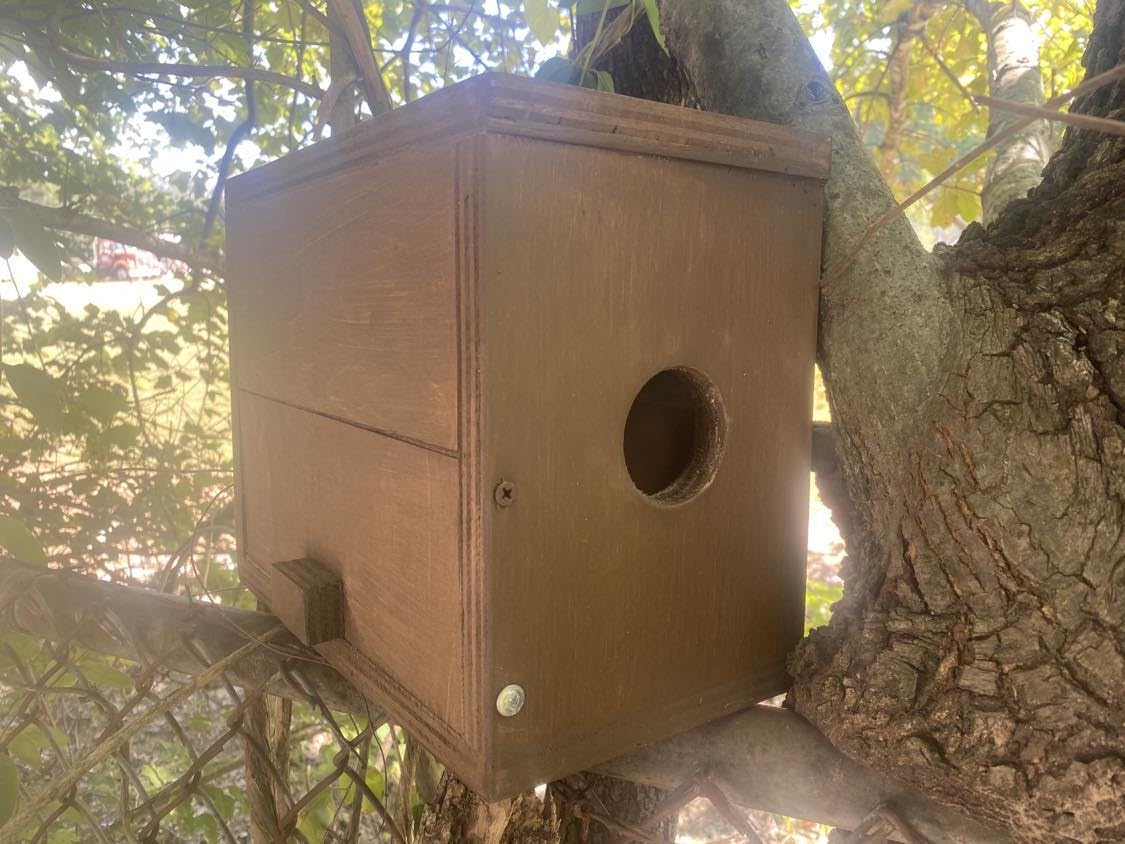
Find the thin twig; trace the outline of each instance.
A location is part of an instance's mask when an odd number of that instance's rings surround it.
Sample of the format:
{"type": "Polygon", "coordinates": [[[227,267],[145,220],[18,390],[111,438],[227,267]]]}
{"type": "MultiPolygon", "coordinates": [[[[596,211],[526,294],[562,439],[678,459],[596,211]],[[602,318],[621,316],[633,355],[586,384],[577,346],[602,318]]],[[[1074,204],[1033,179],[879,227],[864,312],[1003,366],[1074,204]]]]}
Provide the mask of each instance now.
{"type": "MultiPolygon", "coordinates": [[[[256,102],[253,79],[246,79],[244,87],[246,103],[246,117],[232,132],[219,165],[215,184],[210,197],[200,238],[200,247],[204,246],[212,233],[214,224],[217,217],[226,182],[236,150],[240,143],[248,137],[254,128],[256,119],[256,102]]],[[[254,0],[244,0],[242,28],[242,34],[248,45],[248,52],[253,55],[254,34],[253,30],[254,14],[254,0]]]]}
{"type": "Polygon", "coordinates": [[[975,101],[982,105],[1038,119],[1059,122],[1072,126],[1125,137],[1125,121],[1076,113],[1064,112],[982,95],[975,96],[975,101]]]}
{"type": "Polygon", "coordinates": [[[80,53],[62,44],[56,25],[48,27],[48,41],[55,55],[67,64],[82,69],[115,73],[177,76],[187,78],[223,78],[249,80],[284,86],[301,92],[314,99],[319,99],[324,93],[317,85],[269,70],[235,65],[200,65],[188,63],[162,62],[137,62],[102,59],[80,53]]]}
{"type": "Polygon", "coordinates": [[[401,53],[402,71],[402,95],[404,104],[413,100],[413,94],[411,78],[412,69],[410,57],[417,30],[425,10],[424,0],[415,0],[413,12],[401,53]]]}
{"type": "MultiPolygon", "coordinates": [[[[1024,129],[1037,119],[1041,119],[1038,115],[1034,117],[1024,117],[1015,121],[958,159],[941,173],[906,199],[879,216],[867,229],[849,254],[823,275],[822,287],[826,287],[841,276],[852,264],[866,245],[871,242],[884,226],[900,216],[910,207],[978,157],[1024,129]]],[[[1125,76],[1125,62],[1084,82],[1069,92],[1055,96],[1043,104],[1048,108],[1058,106],[1073,98],[1087,94],[1125,76]]]]}
{"type": "Polygon", "coordinates": [[[923,34],[921,38],[921,42],[924,48],[935,61],[939,68],[946,75],[972,107],[974,111],[979,111],[979,107],[974,99],[974,95],[968,90],[953,71],[944,61],[938,51],[928,41],[923,34]]]}
{"type": "Polygon", "coordinates": [[[104,239],[131,245],[149,252],[157,256],[185,263],[193,269],[206,271],[220,277],[223,273],[223,258],[219,253],[205,249],[196,249],[166,240],[152,233],[89,216],[65,207],[52,207],[20,199],[16,187],[0,186],[0,209],[14,209],[25,213],[45,227],[104,239]]]}

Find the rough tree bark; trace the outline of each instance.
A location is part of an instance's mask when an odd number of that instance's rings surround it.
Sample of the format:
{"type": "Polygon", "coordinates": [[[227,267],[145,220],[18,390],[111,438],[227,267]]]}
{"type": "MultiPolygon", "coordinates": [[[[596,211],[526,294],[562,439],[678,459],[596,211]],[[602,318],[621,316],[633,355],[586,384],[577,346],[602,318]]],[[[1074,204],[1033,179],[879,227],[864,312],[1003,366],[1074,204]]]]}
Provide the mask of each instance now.
{"type": "MultiPolygon", "coordinates": [[[[822,295],[819,359],[826,379],[853,515],[844,574],[847,590],[830,623],[804,642],[793,659],[795,705],[846,754],[1029,840],[1120,840],[1125,837],[1125,635],[1125,578],[1122,497],[1125,492],[1125,375],[1117,313],[1125,281],[1125,142],[1072,129],[1030,199],[1014,201],[987,230],[975,225],[937,260],[923,253],[904,219],[886,227],[843,273],[829,271],[822,295]]],[[[784,0],[666,0],[666,34],[706,108],[830,132],[834,147],[824,264],[831,269],[853,250],[867,224],[887,208],[890,197],[784,0]]],[[[1085,61],[1090,75],[1125,59],[1125,3],[1100,0],[1085,61]]],[[[1119,81],[1075,103],[1073,109],[1118,118],[1125,109],[1125,86],[1119,81]]]]}
{"type": "MultiPolygon", "coordinates": [[[[566,778],[562,783],[579,793],[583,802],[619,822],[638,828],[643,827],[666,795],[663,789],[628,780],[587,772],[566,778]]],[[[595,821],[585,821],[569,802],[555,793],[554,797],[558,815],[558,844],[614,844],[621,840],[621,836],[595,821]]],[[[676,821],[673,817],[660,823],[657,828],[649,831],[654,839],[671,842],[675,840],[676,821]]]]}

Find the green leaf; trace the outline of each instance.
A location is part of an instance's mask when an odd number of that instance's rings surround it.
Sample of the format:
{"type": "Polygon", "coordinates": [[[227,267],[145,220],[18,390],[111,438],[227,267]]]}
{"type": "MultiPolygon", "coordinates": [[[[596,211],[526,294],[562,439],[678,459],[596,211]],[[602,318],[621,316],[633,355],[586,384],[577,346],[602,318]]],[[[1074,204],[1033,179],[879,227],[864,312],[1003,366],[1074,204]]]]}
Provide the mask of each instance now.
{"type": "MultiPolygon", "coordinates": [[[[581,87],[593,90],[604,90],[601,75],[605,71],[586,70],[583,75],[580,82],[578,83],[581,87]]],[[[612,90],[612,77],[608,82],[611,87],[607,90],[612,90]]]]}
{"type": "Polygon", "coordinates": [[[123,411],[128,407],[128,403],[124,396],[117,392],[97,385],[91,385],[83,390],[79,395],[77,401],[78,408],[103,425],[108,424],[118,413],[123,411]]]}
{"type": "Polygon", "coordinates": [[[552,8],[547,0],[525,0],[525,15],[529,28],[538,41],[545,46],[551,44],[554,40],[560,23],[559,12],[557,8],[552,8]]]}
{"type": "Polygon", "coordinates": [[[966,224],[975,220],[981,216],[981,204],[979,196],[974,192],[966,190],[949,188],[949,192],[955,194],[955,205],[957,213],[966,224]]]}
{"type": "Polygon", "coordinates": [[[77,667],[83,676],[91,683],[96,686],[105,686],[124,689],[134,687],[133,679],[127,674],[114,668],[98,658],[83,659],[77,667]]]}
{"type": "Polygon", "coordinates": [[[567,84],[571,84],[580,70],[570,60],[560,57],[552,57],[542,64],[534,76],[543,80],[567,84]]]}
{"type": "Polygon", "coordinates": [[[228,821],[232,818],[236,805],[236,800],[224,790],[215,786],[205,784],[202,787],[211,799],[223,820],[228,821]]]}
{"type": "Polygon", "coordinates": [[[931,211],[931,225],[938,227],[945,227],[958,222],[958,218],[963,225],[979,218],[981,211],[979,196],[973,192],[949,187],[939,190],[931,211]]]}
{"type": "Polygon", "coordinates": [[[597,90],[613,93],[615,89],[612,76],[609,72],[599,70],[597,73],[597,90]]]}
{"type": "Polygon", "coordinates": [[[560,3],[561,7],[566,8],[573,7],[576,14],[580,15],[591,14],[600,14],[603,10],[610,10],[631,4],[632,0],[569,0],[569,2],[560,3]]]}
{"type": "Polygon", "coordinates": [[[46,736],[36,724],[30,724],[13,737],[8,746],[10,750],[24,762],[32,766],[39,766],[41,762],[41,751],[50,745],[46,736]]]}
{"type": "Polygon", "coordinates": [[[42,653],[42,643],[26,635],[13,632],[0,637],[0,643],[8,646],[17,656],[26,661],[35,660],[42,653]]]}
{"type": "Polygon", "coordinates": [[[7,260],[12,255],[14,248],[14,241],[15,235],[9,223],[2,217],[0,217],[0,258],[7,260]]]}
{"type": "Polygon", "coordinates": [[[806,583],[805,608],[805,634],[811,629],[825,625],[829,622],[832,612],[833,605],[843,597],[843,587],[838,584],[828,583],[808,577],[806,583]]]}
{"type": "Polygon", "coordinates": [[[63,430],[66,426],[65,390],[61,382],[35,366],[26,363],[6,366],[4,370],[6,378],[22,404],[31,412],[38,424],[47,429],[55,431],[63,430]]]}
{"type": "Polygon", "coordinates": [[[102,450],[113,448],[127,449],[137,442],[140,432],[140,427],[129,424],[123,424],[114,426],[89,439],[92,448],[102,450]]]}
{"type": "Polygon", "coordinates": [[[209,154],[213,153],[215,148],[215,133],[197,124],[184,114],[176,112],[162,112],[146,114],[148,119],[164,128],[172,142],[178,146],[183,146],[188,143],[193,143],[201,147],[209,154]]]}
{"type": "Polygon", "coordinates": [[[46,566],[48,561],[41,545],[31,531],[19,520],[13,516],[0,514],[0,547],[4,548],[13,556],[24,561],[38,565],[46,566]]]}
{"type": "Polygon", "coordinates": [[[891,23],[895,21],[905,12],[913,7],[915,0],[888,0],[879,11],[879,20],[885,23],[891,23]]]}
{"type": "Polygon", "coordinates": [[[367,770],[365,777],[365,782],[370,789],[380,800],[384,799],[385,783],[385,778],[383,773],[379,770],[372,767],[367,770]]]}
{"type": "Polygon", "coordinates": [[[657,0],[644,0],[645,9],[654,37],[664,52],[668,55],[668,50],[664,35],[661,29],[659,9],[657,4],[657,0]]]}
{"type": "Polygon", "coordinates": [[[21,209],[5,209],[3,216],[13,234],[14,245],[44,276],[53,281],[61,281],[61,261],[58,248],[52,235],[36,220],[21,209]]]}
{"type": "Polygon", "coordinates": [[[0,825],[6,823],[14,814],[19,803],[19,772],[13,760],[8,755],[0,755],[0,825]]]}

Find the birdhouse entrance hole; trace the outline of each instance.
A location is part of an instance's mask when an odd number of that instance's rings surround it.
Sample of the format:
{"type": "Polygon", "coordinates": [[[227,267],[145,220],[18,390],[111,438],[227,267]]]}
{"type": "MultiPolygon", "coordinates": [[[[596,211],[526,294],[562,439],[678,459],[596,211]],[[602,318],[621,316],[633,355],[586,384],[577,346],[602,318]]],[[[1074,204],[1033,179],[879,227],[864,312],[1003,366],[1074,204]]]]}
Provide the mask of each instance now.
{"type": "Polygon", "coordinates": [[[653,375],[641,388],[634,399],[626,420],[623,438],[624,459],[630,477],[638,490],[655,503],[669,505],[685,503],[700,493],[712,481],[721,460],[726,432],[726,418],[721,397],[716,387],[700,372],[687,368],[670,368],[653,375]]]}

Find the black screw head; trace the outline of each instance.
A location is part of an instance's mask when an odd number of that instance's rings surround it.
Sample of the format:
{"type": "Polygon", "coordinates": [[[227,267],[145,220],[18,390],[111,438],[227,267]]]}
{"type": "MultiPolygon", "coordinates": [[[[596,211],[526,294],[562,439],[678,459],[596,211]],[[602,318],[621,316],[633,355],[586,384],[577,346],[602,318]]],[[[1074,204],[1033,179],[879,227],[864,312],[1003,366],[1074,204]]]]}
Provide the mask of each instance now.
{"type": "Polygon", "coordinates": [[[514,503],[515,497],[515,485],[512,481],[501,480],[494,489],[494,498],[497,504],[501,507],[510,507],[514,503]]]}

